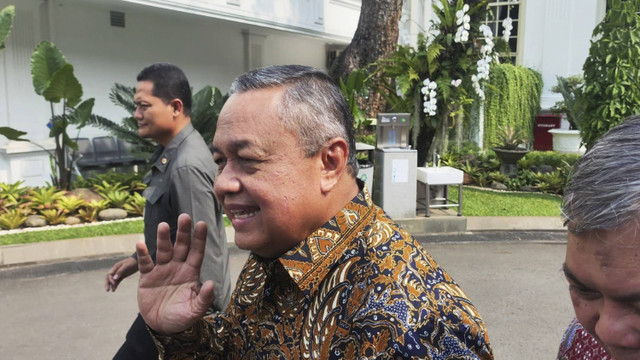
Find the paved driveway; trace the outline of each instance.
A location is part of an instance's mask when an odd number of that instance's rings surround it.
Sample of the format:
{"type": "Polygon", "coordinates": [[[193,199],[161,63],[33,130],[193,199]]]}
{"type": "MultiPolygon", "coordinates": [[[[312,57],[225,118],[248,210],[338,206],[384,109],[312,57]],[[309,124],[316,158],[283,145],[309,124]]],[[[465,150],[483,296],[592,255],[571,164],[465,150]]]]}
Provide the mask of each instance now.
{"type": "MultiPolygon", "coordinates": [[[[492,236],[459,238],[454,242],[422,242],[424,246],[432,255],[459,283],[477,307],[487,324],[496,359],[553,359],[564,329],[572,317],[572,309],[561,269],[565,247],[560,235],[551,239],[533,234],[524,242],[516,233],[509,235],[502,234],[501,241],[491,241],[492,236]],[[468,242],[469,238],[482,241],[468,242]]],[[[4,359],[110,359],[119,347],[129,326],[136,314],[136,277],[124,281],[116,293],[106,293],[103,288],[103,277],[113,259],[107,259],[0,272],[0,353],[4,359]]],[[[231,253],[232,275],[236,277],[247,255],[245,251],[234,249],[231,253]]]]}

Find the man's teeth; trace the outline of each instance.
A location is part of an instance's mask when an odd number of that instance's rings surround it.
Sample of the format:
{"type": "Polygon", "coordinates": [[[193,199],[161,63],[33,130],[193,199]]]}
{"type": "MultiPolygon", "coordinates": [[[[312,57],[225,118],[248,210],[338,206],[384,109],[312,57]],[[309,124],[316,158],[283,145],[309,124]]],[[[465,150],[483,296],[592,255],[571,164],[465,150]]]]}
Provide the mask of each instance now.
{"type": "Polygon", "coordinates": [[[253,216],[259,211],[257,210],[250,210],[252,211],[246,210],[242,210],[240,211],[231,211],[231,212],[234,217],[234,218],[241,219],[248,218],[253,216]]]}

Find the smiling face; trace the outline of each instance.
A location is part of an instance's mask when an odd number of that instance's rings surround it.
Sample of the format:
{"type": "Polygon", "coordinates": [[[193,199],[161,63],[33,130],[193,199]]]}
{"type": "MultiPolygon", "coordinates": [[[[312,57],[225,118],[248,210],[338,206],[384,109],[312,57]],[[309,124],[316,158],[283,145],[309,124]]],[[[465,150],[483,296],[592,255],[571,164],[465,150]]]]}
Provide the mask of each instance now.
{"type": "Polygon", "coordinates": [[[235,241],[239,248],[250,250],[265,258],[276,258],[304,239],[325,222],[320,181],[322,165],[321,154],[308,158],[304,156],[298,140],[292,131],[285,128],[279,118],[277,109],[283,92],[283,88],[269,88],[233,94],[226,102],[220,114],[213,143],[215,161],[218,165],[218,173],[214,182],[214,191],[235,229],[235,241]]]}
{"type": "Polygon", "coordinates": [[[167,103],[160,98],[152,95],[154,83],[150,81],[140,81],[137,85],[134,100],[136,107],[134,117],[138,122],[138,133],[141,137],[153,139],[165,147],[182,128],[182,122],[175,120],[180,113],[181,105],[175,103],[180,101],[177,99],[167,103]]]}
{"type": "Polygon", "coordinates": [[[570,285],[570,293],[577,318],[586,330],[596,337],[615,360],[640,359],[640,230],[636,224],[630,224],[616,231],[600,232],[592,232],[580,237],[570,233],[568,239],[565,267],[565,273],[570,285]]]}

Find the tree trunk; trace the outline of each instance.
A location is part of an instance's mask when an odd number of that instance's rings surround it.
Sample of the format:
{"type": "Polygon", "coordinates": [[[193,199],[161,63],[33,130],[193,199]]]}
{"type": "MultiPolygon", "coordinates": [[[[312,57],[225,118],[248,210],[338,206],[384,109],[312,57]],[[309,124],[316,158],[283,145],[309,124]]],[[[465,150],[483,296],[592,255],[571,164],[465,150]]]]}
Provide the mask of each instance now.
{"type": "MultiPolygon", "coordinates": [[[[365,67],[370,64],[387,57],[396,49],[399,30],[399,21],[402,9],[402,0],[362,0],[361,11],[358,26],[351,43],[341,53],[330,70],[330,74],[336,82],[341,78],[345,81],[349,73],[356,69],[365,67]]],[[[360,107],[365,110],[367,117],[375,117],[377,113],[385,111],[386,103],[377,90],[377,86],[372,86],[368,98],[363,100],[364,103],[359,103],[360,107]]]]}

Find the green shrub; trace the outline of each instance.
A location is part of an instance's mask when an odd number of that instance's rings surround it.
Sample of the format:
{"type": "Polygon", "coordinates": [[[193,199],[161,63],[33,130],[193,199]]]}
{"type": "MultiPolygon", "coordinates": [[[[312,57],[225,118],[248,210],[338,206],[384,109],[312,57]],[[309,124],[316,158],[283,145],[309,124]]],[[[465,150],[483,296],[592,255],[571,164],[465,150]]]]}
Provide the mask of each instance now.
{"type": "Polygon", "coordinates": [[[580,154],[567,154],[549,151],[531,151],[517,162],[520,168],[529,169],[533,166],[549,165],[555,168],[559,168],[566,165],[573,166],[580,157],[580,154]]]}
{"type": "Polygon", "coordinates": [[[628,117],[640,112],[640,58],[640,14],[640,0],[623,1],[619,0],[608,0],[610,8],[601,23],[596,26],[593,32],[589,54],[583,66],[584,76],[584,86],[581,92],[576,95],[578,107],[582,115],[580,128],[582,140],[588,150],[599,137],[628,117]]]}

